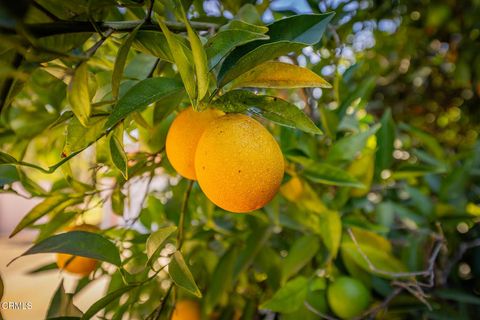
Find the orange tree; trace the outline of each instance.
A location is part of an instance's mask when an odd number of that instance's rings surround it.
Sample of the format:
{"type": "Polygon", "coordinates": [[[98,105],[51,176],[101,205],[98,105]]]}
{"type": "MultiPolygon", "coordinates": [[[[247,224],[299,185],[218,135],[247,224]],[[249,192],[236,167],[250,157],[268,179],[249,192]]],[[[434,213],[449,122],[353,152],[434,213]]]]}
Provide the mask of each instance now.
{"type": "Polygon", "coordinates": [[[80,277],[73,292],[66,293],[61,282],[48,308],[47,318],[164,319],[257,319],[418,318],[473,317],[478,303],[478,252],[478,207],[480,150],[471,105],[478,100],[478,30],[475,0],[467,9],[449,2],[421,7],[408,3],[345,2],[337,3],[310,1],[289,9],[264,1],[169,1],[117,0],[87,1],[34,0],[0,4],[0,108],[0,183],[3,192],[41,200],[11,232],[11,238],[26,228],[38,230],[34,243],[23,255],[57,253],[57,262],[32,270],[33,274],[54,269],[80,277]],[[84,311],[74,307],[71,298],[104,275],[110,279],[104,296],[84,311]],[[424,91],[424,83],[431,83],[432,97],[424,91]],[[465,35],[462,41],[446,37],[451,34],[465,35]],[[116,220],[101,217],[116,214],[116,220]],[[299,8],[309,14],[296,14],[299,8]]]}

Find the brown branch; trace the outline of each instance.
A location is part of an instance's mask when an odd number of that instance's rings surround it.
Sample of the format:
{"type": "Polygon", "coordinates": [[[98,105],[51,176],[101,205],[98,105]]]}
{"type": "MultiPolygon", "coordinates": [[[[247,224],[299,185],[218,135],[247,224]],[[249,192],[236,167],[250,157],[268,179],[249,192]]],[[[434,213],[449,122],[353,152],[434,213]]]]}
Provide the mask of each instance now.
{"type": "MultiPolygon", "coordinates": [[[[162,32],[159,25],[155,23],[144,23],[144,20],[132,21],[94,21],[95,27],[91,21],[74,21],[60,20],[60,21],[44,23],[24,24],[25,28],[35,37],[42,37],[63,34],[87,32],[96,32],[99,30],[103,32],[113,28],[113,32],[130,32],[140,25],[142,25],[139,30],[149,30],[162,32]]],[[[194,29],[202,31],[216,30],[219,26],[217,24],[201,22],[196,22],[189,22],[194,29]]],[[[186,31],[186,27],[184,23],[168,21],[164,22],[172,32],[182,32],[186,31]]],[[[8,28],[0,28],[1,31],[6,34],[15,34],[18,32],[14,29],[8,28]]]]}
{"type": "Polygon", "coordinates": [[[442,275],[441,282],[442,285],[446,283],[449,276],[453,268],[462,258],[465,253],[469,250],[480,246],[480,238],[467,242],[463,242],[461,243],[456,251],[456,254],[450,259],[449,263],[445,266],[444,271],[442,275]]]}

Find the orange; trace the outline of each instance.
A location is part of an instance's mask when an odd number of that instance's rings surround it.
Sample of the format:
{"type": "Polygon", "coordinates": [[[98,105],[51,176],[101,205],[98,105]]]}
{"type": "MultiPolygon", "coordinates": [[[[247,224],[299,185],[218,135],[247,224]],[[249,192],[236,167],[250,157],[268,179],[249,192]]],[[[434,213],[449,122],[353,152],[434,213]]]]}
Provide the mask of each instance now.
{"type": "Polygon", "coordinates": [[[343,276],[336,279],[327,289],[327,297],[330,307],[335,314],[342,319],[349,319],[357,317],[361,315],[363,311],[367,309],[371,301],[371,296],[370,292],[364,284],[358,280],[351,277],[343,276]]]}
{"type": "Polygon", "coordinates": [[[195,301],[189,300],[181,300],[176,303],[176,304],[173,312],[171,318],[171,320],[200,320],[201,318],[201,313],[199,304],[195,301]]]}
{"type": "Polygon", "coordinates": [[[172,165],[179,174],[184,177],[192,180],[196,180],[194,161],[195,151],[201,135],[210,122],[224,114],[222,111],[215,109],[208,109],[198,112],[189,107],[179,113],[172,123],[169,129],[166,140],[166,153],[169,160],[172,165]]]}
{"type": "MultiPolygon", "coordinates": [[[[59,253],[57,255],[57,265],[60,269],[65,270],[71,273],[80,275],[85,276],[91,273],[95,269],[97,265],[97,261],[93,259],[79,256],[74,256],[69,254],[59,253]]],[[[99,229],[95,226],[87,224],[76,226],[67,230],[72,231],[77,230],[84,231],[93,232],[97,232],[99,229]]]]}
{"type": "Polygon", "coordinates": [[[284,160],[281,150],[273,136],[257,121],[245,115],[239,114],[228,114],[212,121],[199,140],[195,157],[195,166],[198,182],[205,195],[216,205],[228,211],[240,213],[249,212],[260,208],[267,204],[277,193],[284,174],[284,160]]]}

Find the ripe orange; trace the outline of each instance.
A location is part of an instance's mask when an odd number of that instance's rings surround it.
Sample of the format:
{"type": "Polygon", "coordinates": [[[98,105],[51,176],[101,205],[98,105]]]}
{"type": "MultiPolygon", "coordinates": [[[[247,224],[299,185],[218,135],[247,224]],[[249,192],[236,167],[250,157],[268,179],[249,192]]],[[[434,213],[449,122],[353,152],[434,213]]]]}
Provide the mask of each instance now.
{"type": "Polygon", "coordinates": [[[199,185],[207,197],[218,206],[228,211],[240,213],[252,211],[260,208],[267,204],[277,193],[284,174],[284,160],[281,150],[273,136],[259,123],[246,115],[238,114],[228,114],[212,121],[199,140],[195,157],[195,167],[199,185]]]}
{"type": "Polygon", "coordinates": [[[327,298],[331,309],[337,316],[343,319],[350,319],[359,316],[369,305],[371,301],[371,295],[369,291],[362,282],[350,277],[343,276],[336,279],[327,289],[327,298]]]}
{"type": "Polygon", "coordinates": [[[176,304],[173,312],[171,318],[171,320],[200,320],[201,318],[201,313],[199,304],[195,301],[189,300],[181,300],[176,303],[176,304]]]}
{"type": "Polygon", "coordinates": [[[222,111],[215,109],[207,109],[198,113],[190,107],[181,111],[172,123],[169,129],[166,140],[166,153],[170,162],[177,172],[184,177],[192,180],[196,179],[194,160],[195,153],[199,139],[208,124],[215,119],[224,114],[222,111]]]}
{"type": "MultiPolygon", "coordinates": [[[[91,273],[95,269],[97,265],[97,261],[93,259],[79,256],[74,256],[69,254],[59,253],[57,255],[57,265],[60,269],[65,270],[71,273],[80,275],[85,276],[91,273]]],[[[78,230],[80,231],[97,232],[99,229],[95,226],[87,224],[76,226],[67,230],[71,231],[78,230]]]]}

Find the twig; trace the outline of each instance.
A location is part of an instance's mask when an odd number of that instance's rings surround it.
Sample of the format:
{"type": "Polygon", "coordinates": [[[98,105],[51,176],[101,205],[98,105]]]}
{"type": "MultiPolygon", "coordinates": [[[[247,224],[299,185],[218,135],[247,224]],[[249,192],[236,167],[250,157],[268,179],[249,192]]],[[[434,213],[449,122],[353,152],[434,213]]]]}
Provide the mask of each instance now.
{"type": "Polygon", "coordinates": [[[154,5],[154,1],[156,0],[150,0],[150,4],[148,9],[146,19],[145,17],[145,22],[147,23],[151,23],[152,21],[152,14],[154,5]]]}
{"type": "Polygon", "coordinates": [[[407,278],[411,277],[422,276],[426,277],[428,276],[432,277],[434,267],[436,259],[438,255],[443,244],[443,237],[437,237],[437,243],[435,247],[429,260],[429,264],[427,269],[421,271],[405,272],[391,272],[379,269],[375,266],[364,252],[360,246],[351,228],[347,228],[347,232],[354,243],[358,251],[367,264],[370,270],[375,273],[392,277],[393,278],[407,278]]]}
{"type": "MultiPolygon", "coordinates": [[[[92,25],[92,21],[73,21],[61,20],[55,22],[41,23],[25,24],[25,28],[35,37],[40,37],[63,34],[86,32],[97,32],[96,28],[92,25]]],[[[121,32],[132,32],[137,26],[142,24],[139,30],[148,30],[161,32],[159,25],[154,23],[144,23],[144,20],[136,20],[134,21],[93,21],[96,25],[97,29],[103,32],[112,29],[114,33],[121,32]]],[[[197,22],[190,22],[192,28],[201,31],[215,30],[218,29],[219,25],[213,23],[197,22]]],[[[179,22],[167,21],[165,23],[172,32],[185,32],[186,28],[185,24],[179,22]]],[[[4,34],[17,34],[17,30],[10,28],[4,28],[0,28],[4,34]]]]}
{"type": "Polygon", "coordinates": [[[194,181],[192,180],[190,181],[183,199],[180,214],[178,229],[177,240],[178,249],[176,250],[180,251],[183,244],[184,238],[184,224],[185,216],[189,198],[193,185],[194,181]]]}
{"type": "Polygon", "coordinates": [[[480,246],[480,238],[467,242],[464,242],[460,244],[456,253],[450,260],[448,264],[445,266],[444,271],[442,275],[441,282],[441,284],[445,284],[453,268],[462,258],[465,253],[469,250],[480,246]]]}
{"type": "Polygon", "coordinates": [[[59,21],[60,19],[55,15],[48,10],[36,1],[33,1],[32,4],[32,6],[36,8],[43,13],[48,17],[51,19],[55,21],[59,21]]]}
{"type": "Polygon", "coordinates": [[[404,290],[404,288],[400,287],[396,287],[382,302],[381,304],[375,305],[366,311],[360,316],[357,318],[362,319],[363,319],[369,316],[372,318],[376,316],[381,310],[385,309],[392,300],[404,290]]]}
{"type": "Polygon", "coordinates": [[[304,301],[304,304],[307,309],[318,316],[324,319],[329,320],[338,320],[338,318],[333,317],[323,313],[319,311],[311,305],[306,301],[304,301]]]}
{"type": "Polygon", "coordinates": [[[92,57],[95,53],[108,38],[113,32],[115,31],[111,28],[107,30],[105,34],[102,34],[101,39],[98,41],[91,47],[86,51],[86,55],[88,58],[92,57]]]}

